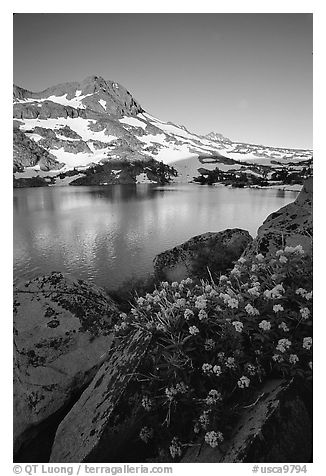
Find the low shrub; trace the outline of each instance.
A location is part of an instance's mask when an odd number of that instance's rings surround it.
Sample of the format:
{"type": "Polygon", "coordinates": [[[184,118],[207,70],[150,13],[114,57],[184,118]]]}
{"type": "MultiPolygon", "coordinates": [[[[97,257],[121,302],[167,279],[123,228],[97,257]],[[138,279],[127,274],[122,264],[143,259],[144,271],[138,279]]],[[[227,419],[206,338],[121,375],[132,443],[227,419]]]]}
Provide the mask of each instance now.
{"type": "Polygon", "coordinates": [[[275,256],[266,258],[260,254],[249,260],[241,257],[229,274],[220,276],[219,281],[194,283],[191,279],[171,283],[163,282],[152,292],[138,298],[130,313],[121,315],[121,321],[116,327],[117,339],[124,341],[136,328],[152,334],[151,347],[145,363],[135,377],[142,400],[143,424],[139,437],[146,445],[152,445],[155,454],[170,454],[174,460],[179,460],[187,446],[195,444],[206,444],[223,449],[223,441],[230,436],[235,420],[243,406],[251,402],[254,392],[264,379],[271,376],[296,377],[306,383],[311,380],[312,366],[312,260],[300,246],[286,247],[276,252],[275,256]]]}

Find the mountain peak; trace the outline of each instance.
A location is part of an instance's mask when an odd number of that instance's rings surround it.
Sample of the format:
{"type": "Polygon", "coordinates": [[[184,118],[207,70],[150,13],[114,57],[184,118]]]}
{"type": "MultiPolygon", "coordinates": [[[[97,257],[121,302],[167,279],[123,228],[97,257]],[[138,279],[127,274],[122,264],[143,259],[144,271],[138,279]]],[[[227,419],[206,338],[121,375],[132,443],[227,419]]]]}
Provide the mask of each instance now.
{"type": "Polygon", "coordinates": [[[223,134],[212,131],[208,134],[204,136],[206,138],[210,140],[222,142],[231,142],[231,140],[223,135],[223,134]]]}
{"type": "Polygon", "coordinates": [[[113,81],[108,81],[103,78],[103,77],[96,75],[90,75],[83,80],[79,83],[83,90],[86,87],[93,87],[97,90],[106,90],[109,85],[113,83],[113,81]]]}
{"type": "Polygon", "coordinates": [[[115,116],[121,117],[125,115],[130,116],[136,115],[144,111],[140,105],[133,97],[127,89],[120,84],[114,81],[106,80],[102,77],[97,75],[92,75],[79,82],[71,82],[61,83],[46,89],[40,92],[32,92],[14,85],[14,108],[19,118],[22,113],[34,116],[33,117],[43,113],[42,107],[46,105],[47,113],[47,117],[52,117],[52,113],[58,114],[58,104],[62,106],[70,106],[76,109],[83,109],[88,111],[88,113],[111,114],[115,116]],[[29,104],[33,111],[24,109],[21,103],[29,104]],[[53,103],[56,107],[50,105],[53,103]]]}
{"type": "MultiPolygon", "coordinates": [[[[79,184],[120,183],[137,180],[123,174],[118,180],[118,172],[110,172],[112,164],[116,164],[117,169],[112,169],[121,172],[121,164],[134,162],[145,164],[139,169],[135,168],[133,173],[143,169],[146,173],[148,161],[157,161],[166,165],[171,163],[178,172],[180,179],[188,181],[198,175],[200,169],[211,171],[217,167],[223,170],[227,166],[239,170],[245,160],[270,166],[274,163],[281,165],[300,160],[309,165],[311,158],[311,151],[296,151],[232,142],[220,133],[212,132],[204,136],[191,133],[185,126],[163,121],[145,112],[140,105],[123,85],[114,81],[105,79],[95,73],[79,81],[58,84],[39,92],[32,92],[15,85],[13,107],[15,132],[14,137],[15,149],[14,164],[15,178],[20,179],[42,176],[50,170],[58,172],[47,179],[58,184],[81,173],[79,184]],[[102,166],[109,167],[102,178],[102,166]],[[88,174],[88,168],[97,173],[88,174]],[[99,166],[99,174],[93,168],[99,166]]],[[[75,185],[78,179],[71,178],[75,185]]],[[[151,171],[147,177],[151,181],[151,171]]]]}

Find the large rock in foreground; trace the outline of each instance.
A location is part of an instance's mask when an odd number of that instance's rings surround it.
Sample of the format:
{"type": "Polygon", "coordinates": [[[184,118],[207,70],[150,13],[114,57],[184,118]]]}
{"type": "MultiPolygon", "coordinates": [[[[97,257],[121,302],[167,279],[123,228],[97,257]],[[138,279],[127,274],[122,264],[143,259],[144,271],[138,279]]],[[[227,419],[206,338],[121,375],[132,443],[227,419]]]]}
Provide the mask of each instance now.
{"type": "Polygon", "coordinates": [[[200,450],[195,446],[189,449],[181,462],[188,463],[192,462],[229,463],[283,463],[305,463],[311,461],[312,453],[312,425],[310,405],[303,390],[291,381],[273,380],[265,383],[250,408],[245,408],[231,438],[224,443],[223,453],[219,448],[212,448],[205,444],[200,450]]]}
{"type": "Polygon", "coordinates": [[[139,417],[140,404],[139,397],[129,387],[137,370],[142,363],[151,339],[151,334],[145,334],[141,331],[137,331],[130,339],[128,344],[116,348],[108,360],[101,367],[91,383],[58,427],[52,450],[50,462],[60,463],[93,462],[112,462],[121,461],[121,454],[125,455],[128,451],[126,445],[129,439],[135,432],[140,424],[139,417]]]}
{"type": "Polygon", "coordinates": [[[200,235],[194,237],[184,243],[157,255],[154,260],[154,268],[156,276],[160,279],[166,279],[170,281],[179,281],[187,277],[209,278],[208,268],[213,275],[225,272],[240,256],[252,239],[248,231],[236,228],[234,229],[229,229],[219,232],[210,232],[200,235]]]}
{"type": "Polygon", "coordinates": [[[39,277],[17,287],[14,292],[14,453],[18,451],[24,442],[29,442],[39,433],[40,425],[69,403],[74,395],[78,394],[92,378],[107,356],[112,342],[112,328],[117,312],[115,304],[100,288],[80,280],[74,280],[60,273],[53,273],[48,276],[39,277]]]}
{"type": "Polygon", "coordinates": [[[307,254],[311,255],[312,251],[313,217],[312,213],[313,193],[313,181],[310,177],[305,182],[301,191],[295,201],[289,204],[268,216],[261,227],[258,230],[257,236],[245,252],[245,256],[261,253],[265,255],[271,255],[284,246],[292,246],[301,245],[307,254]]]}

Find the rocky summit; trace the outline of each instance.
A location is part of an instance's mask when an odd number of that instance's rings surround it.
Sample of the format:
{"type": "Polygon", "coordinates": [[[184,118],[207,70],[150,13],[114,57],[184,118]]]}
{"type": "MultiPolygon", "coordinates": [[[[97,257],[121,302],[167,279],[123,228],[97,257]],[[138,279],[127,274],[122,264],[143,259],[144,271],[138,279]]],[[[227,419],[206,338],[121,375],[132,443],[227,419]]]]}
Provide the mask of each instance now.
{"type": "Polygon", "coordinates": [[[189,181],[198,175],[198,169],[215,170],[217,166],[222,170],[249,168],[248,164],[278,167],[288,163],[297,164],[311,159],[312,152],[308,150],[295,150],[234,142],[219,133],[212,132],[205,136],[190,132],[183,126],[160,120],[147,112],[123,85],[94,75],[79,82],[69,82],[50,87],[40,92],[31,92],[17,85],[13,89],[14,145],[13,169],[15,186],[72,185],[152,182],[163,183],[173,180],[189,181]],[[159,172],[157,163],[161,164],[159,172]]]}

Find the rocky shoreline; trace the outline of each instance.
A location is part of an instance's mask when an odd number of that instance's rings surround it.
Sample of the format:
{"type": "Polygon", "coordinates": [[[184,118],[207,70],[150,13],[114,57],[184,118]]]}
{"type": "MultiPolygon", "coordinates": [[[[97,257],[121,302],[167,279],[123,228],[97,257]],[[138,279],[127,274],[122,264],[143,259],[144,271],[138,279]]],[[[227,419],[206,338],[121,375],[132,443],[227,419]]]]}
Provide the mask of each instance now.
{"type": "MultiPolygon", "coordinates": [[[[206,433],[204,443],[196,432],[191,446],[180,446],[177,439],[160,443],[160,451],[145,443],[151,431],[143,422],[150,413],[149,397],[144,400],[143,387],[134,376],[148,372],[158,349],[155,345],[157,326],[166,323],[158,313],[151,314],[150,309],[159,298],[158,291],[139,298],[128,315],[121,313],[117,304],[100,288],[84,281],[69,278],[61,273],[56,272],[27,282],[14,289],[14,460],[18,462],[169,462],[310,462],[312,457],[311,428],[312,422],[310,369],[297,373],[276,370],[269,375],[262,371],[251,393],[228,397],[225,409],[241,408],[226,425],[224,441],[214,430],[206,433]]],[[[267,217],[254,241],[246,230],[229,230],[201,235],[156,257],[154,263],[155,274],[161,280],[172,281],[172,285],[161,283],[162,288],[181,296],[174,296],[173,313],[178,313],[196,287],[203,286],[208,297],[196,300],[213,302],[224,289],[221,278],[236,282],[241,266],[246,266],[251,274],[271,265],[284,266],[293,261],[291,276],[296,287],[296,273],[302,272],[296,260],[303,259],[310,263],[312,252],[312,180],[308,179],[295,201],[267,217]],[[280,250],[287,250],[280,263],[274,258],[280,250]]],[[[209,409],[213,419],[220,413],[217,406],[209,409]]],[[[195,347],[188,350],[195,362],[198,357],[195,347]]],[[[226,329],[230,319],[221,317],[221,326],[226,329]]],[[[191,423],[186,414],[183,425],[186,429],[191,423]]],[[[199,330],[192,325],[190,336],[199,330]]],[[[302,290],[302,300],[310,293],[302,290]]],[[[240,338],[235,331],[232,339],[240,338]]],[[[231,333],[225,342],[231,342],[231,333]]]]}
{"type": "MultiPolygon", "coordinates": [[[[271,190],[277,190],[295,192],[299,192],[301,191],[303,186],[302,184],[288,185],[282,184],[278,184],[280,185],[270,185],[264,186],[252,185],[248,185],[241,188],[247,189],[251,189],[266,190],[264,189],[271,190]]],[[[224,187],[233,188],[232,185],[226,185],[222,183],[214,183],[213,185],[216,187],[224,187]]]]}
{"type": "Polygon", "coordinates": [[[174,168],[151,159],[139,160],[132,162],[120,160],[112,160],[106,163],[90,166],[86,169],[82,168],[61,172],[57,170],[57,173],[48,175],[45,171],[42,176],[38,175],[18,178],[14,177],[13,184],[14,188],[57,186],[69,185],[70,186],[95,185],[131,184],[142,183],[150,183],[165,184],[170,182],[177,174],[174,168]]]}

